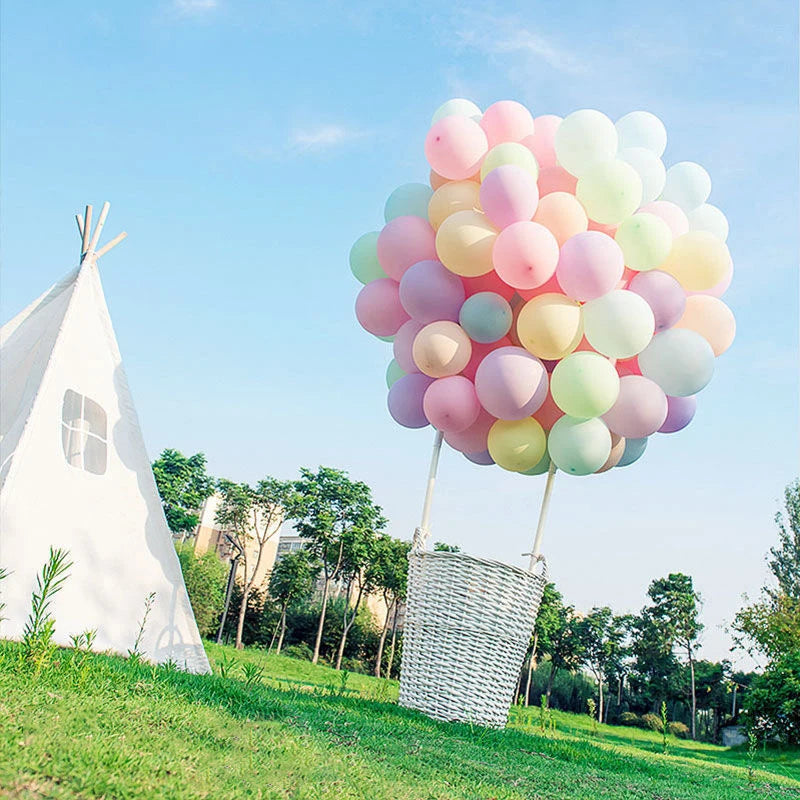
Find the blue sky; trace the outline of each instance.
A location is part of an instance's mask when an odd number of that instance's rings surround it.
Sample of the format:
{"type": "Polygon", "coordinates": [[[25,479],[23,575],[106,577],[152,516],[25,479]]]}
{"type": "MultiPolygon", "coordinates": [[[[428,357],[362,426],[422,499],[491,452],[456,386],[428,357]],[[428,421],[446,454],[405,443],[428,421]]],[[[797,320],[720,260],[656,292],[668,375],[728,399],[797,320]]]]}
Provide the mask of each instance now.
{"type": "MultiPolygon", "coordinates": [[[[79,248],[73,215],[86,202],[112,201],[107,236],[125,227],[130,238],[100,265],[105,289],[150,453],[167,447],[206,452],[212,473],[240,480],[293,476],[300,465],[332,464],[371,484],[398,537],[408,537],[418,521],[432,432],[400,429],[386,413],[384,371],[392,351],[357,327],[352,310],[359,286],[348,272],[348,248],[361,233],[381,227],[383,202],[395,186],[427,177],[422,145],[431,114],[448,97],[465,95],[483,107],[498,99],[520,99],[537,115],[597,107],[614,118],[641,107],[660,115],[669,133],[665,162],[696,160],[713,176],[712,200],[729,216],[736,277],[726,298],[737,315],[738,337],[702,396],[694,424],[675,436],[655,437],[643,461],[590,479],[558,476],[544,545],[553,577],[579,609],[610,603],[618,612],[641,608],[649,580],[673,570],[691,573],[704,598],[705,656],[724,658],[729,645],[721,627],[732,618],[744,592],[755,594],[766,574],[763,556],[775,539],[772,518],[784,485],[798,473],[798,163],[797,8],[781,0],[663,4],[624,2],[425,4],[253,2],[249,0],[159,0],[84,6],[51,2],[2,5],[2,285],[0,315],[4,321],[74,265],[79,248]]],[[[468,551],[521,564],[534,528],[544,480],[473,466],[452,450],[443,456],[433,519],[435,538],[459,543],[468,551]]]]}

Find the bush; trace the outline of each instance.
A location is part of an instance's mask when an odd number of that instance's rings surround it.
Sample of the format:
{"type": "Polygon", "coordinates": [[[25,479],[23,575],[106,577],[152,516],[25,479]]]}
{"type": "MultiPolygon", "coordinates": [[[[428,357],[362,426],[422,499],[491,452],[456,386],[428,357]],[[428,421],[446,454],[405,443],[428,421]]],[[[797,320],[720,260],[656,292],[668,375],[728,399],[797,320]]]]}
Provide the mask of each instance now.
{"type": "Polygon", "coordinates": [[[176,548],[187,590],[198,627],[202,636],[210,636],[216,633],[218,623],[224,601],[227,575],[227,567],[217,556],[215,552],[209,551],[198,558],[190,544],[176,548]]]}
{"type": "Polygon", "coordinates": [[[646,729],[658,732],[663,732],[663,726],[661,718],[657,715],[653,713],[647,713],[642,716],[641,721],[642,726],[646,729]]]}
{"type": "Polygon", "coordinates": [[[800,744],[800,648],[782,654],[771,663],[763,673],[755,678],[745,700],[746,724],[749,730],[756,730],[759,740],[763,737],[778,739],[786,744],[795,745],[800,744]]]}
{"type": "Polygon", "coordinates": [[[627,726],[632,726],[639,727],[642,723],[641,718],[635,713],[626,711],[621,713],[619,717],[619,724],[627,726]]]}
{"type": "Polygon", "coordinates": [[[681,738],[688,738],[689,734],[689,730],[688,726],[681,722],[676,721],[668,722],[668,732],[674,736],[681,738]]]}
{"type": "Polygon", "coordinates": [[[313,652],[310,646],[304,642],[293,644],[288,646],[282,650],[282,654],[292,658],[310,661],[313,656],[313,652]]]}

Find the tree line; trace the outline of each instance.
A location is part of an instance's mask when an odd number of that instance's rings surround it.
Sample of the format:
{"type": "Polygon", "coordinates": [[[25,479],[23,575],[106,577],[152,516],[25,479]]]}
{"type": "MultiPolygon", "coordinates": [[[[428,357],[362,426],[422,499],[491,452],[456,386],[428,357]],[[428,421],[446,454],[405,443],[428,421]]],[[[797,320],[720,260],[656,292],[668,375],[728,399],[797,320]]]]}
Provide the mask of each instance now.
{"type": "MultiPolygon", "coordinates": [[[[252,485],[208,478],[202,453],[189,458],[167,449],[153,465],[169,525],[179,539],[196,529],[201,501],[216,490],[221,498],[216,520],[224,527],[234,553],[234,579],[224,588],[224,568],[214,554],[197,559],[191,551],[178,549],[190,595],[204,635],[231,636],[236,647],[253,644],[307,658],[385,676],[396,676],[402,649],[400,618],[405,598],[409,544],[386,535],[387,522],[367,485],[334,468],[301,469],[299,478],[284,482],[269,477],[252,485]],[[263,588],[254,583],[268,541],[276,535],[279,521],[289,522],[304,541],[304,548],[281,556],[263,588]],[[364,607],[367,596],[381,597],[387,611],[378,624],[364,607]],[[230,602],[238,609],[234,625],[224,612],[230,602]],[[214,598],[200,597],[215,585],[214,598]]],[[[585,714],[590,699],[598,721],[659,727],[662,704],[666,704],[675,732],[715,741],[723,724],[739,721],[763,737],[800,743],[800,490],[796,481],[785,489],[785,509],[776,516],[779,542],[767,559],[774,581],[765,586],[758,600],[743,607],[729,626],[737,647],[766,660],[763,674],[735,671],[729,661],[713,662],[697,657],[703,628],[700,618],[702,600],[690,576],[675,572],[650,582],[646,603],[638,614],[616,614],[606,605],[580,615],[551,582],[546,588],[519,682],[517,701],[524,704],[545,704],[585,714]]],[[[439,543],[439,549],[458,549],[439,543]]]]}

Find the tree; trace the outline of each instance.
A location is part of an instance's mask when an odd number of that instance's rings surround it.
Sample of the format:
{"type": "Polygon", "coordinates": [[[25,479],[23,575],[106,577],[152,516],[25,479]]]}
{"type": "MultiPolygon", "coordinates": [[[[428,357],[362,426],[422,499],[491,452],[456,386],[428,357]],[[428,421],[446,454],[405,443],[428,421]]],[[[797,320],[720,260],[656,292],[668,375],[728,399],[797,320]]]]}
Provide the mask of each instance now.
{"type": "Polygon", "coordinates": [[[582,661],[590,670],[597,681],[598,689],[597,720],[603,722],[604,700],[603,685],[611,668],[618,656],[623,637],[623,632],[619,619],[613,615],[609,607],[592,609],[579,623],[579,635],[582,652],[582,661]]]}
{"type": "Polygon", "coordinates": [[[769,567],[778,583],[777,590],[768,590],[772,596],[783,595],[800,602],[800,482],[796,480],[787,486],[784,493],[785,507],[785,515],[780,511],[774,516],[778,529],[779,545],[770,549],[769,567]]]}
{"type": "Polygon", "coordinates": [[[210,551],[198,557],[190,547],[178,548],[177,554],[181,565],[184,580],[199,631],[204,636],[211,636],[216,629],[223,603],[225,591],[226,568],[214,552],[210,551]]]}
{"type": "Polygon", "coordinates": [[[697,706],[695,672],[694,665],[695,657],[694,650],[703,626],[698,620],[701,597],[694,589],[691,577],[681,573],[670,573],[668,577],[654,580],[647,591],[652,603],[649,612],[657,627],[661,629],[665,640],[685,651],[690,670],[691,710],[691,738],[696,739],[696,712],[697,706]]]}
{"type": "Polygon", "coordinates": [[[321,563],[324,581],[322,599],[313,654],[312,663],[318,663],[331,583],[340,577],[344,564],[344,534],[356,528],[372,526],[381,510],[373,504],[370,487],[363,483],[352,481],[345,471],[320,466],[316,473],[306,468],[301,469],[301,478],[294,482],[295,501],[291,513],[295,529],[308,543],[308,547],[321,563]]]}
{"type": "Polygon", "coordinates": [[[388,537],[381,537],[377,544],[371,568],[375,574],[375,582],[383,597],[386,613],[379,640],[374,669],[375,677],[381,677],[383,653],[391,620],[394,635],[396,631],[397,612],[400,603],[404,601],[406,595],[408,571],[408,554],[412,544],[388,537]]]}
{"type": "Polygon", "coordinates": [[[768,665],[763,673],[755,678],[745,700],[745,706],[747,725],[750,729],[761,728],[765,736],[774,737],[789,745],[800,745],[800,647],[782,654],[768,665]]]}
{"type": "Polygon", "coordinates": [[[433,551],[438,552],[446,552],[457,553],[461,552],[460,546],[456,545],[452,545],[447,543],[441,542],[435,542],[433,546],[433,551]]]}
{"type": "Polygon", "coordinates": [[[215,519],[226,531],[226,535],[237,552],[244,567],[241,598],[235,644],[237,650],[242,648],[242,633],[249,595],[254,585],[265,551],[265,545],[277,532],[286,512],[292,510],[293,496],[291,484],[269,477],[261,480],[254,488],[245,483],[240,484],[223,479],[218,482],[218,488],[221,498],[215,519]]]}
{"type": "Polygon", "coordinates": [[[291,603],[308,597],[311,593],[314,581],[320,569],[319,563],[307,549],[301,549],[284,555],[276,563],[270,576],[269,589],[270,595],[280,606],[280,617],[273,636],[273,641],[278,636],[276,652],[281,652],[286,630],[287,609],[291,603]]]}
{"type": "Polygon", "coordinates": [[[551,641],[554,629],[558,624],[558,607],[563,604],[562,596],[553,583],[547,583],[545,586],[536,619],[528,653],[528,665],[525,695],[525,706],[530,705],[530,692],[532,680],[532,674],[543,654],[542,649],[543,644],[551,641]]]}
{"type": "Polygon", "coordinates": [[[639,615],[631,618],[630,622],[631,652],[633,656],[633,668],[629,680],[630,686],[642,707],[646,707],[655,714],[660,708],[662,702],[672,697],[679,681],[680,667],[673,651],[673,643],[668,633],[654,616],[652,609],[645,607],[639,615]]]}
{"type": "Polygon", "coordinates": [[[198,513],[204,501],[214,492],[214,479],[206,473],[206,460],[203,453],[198,453],[188,458],[176,450],[166,448],[152,465],[152,469],[168,525],[173,534],[181,534],[183,539],[195,529],[200,521],[198,513]]]}

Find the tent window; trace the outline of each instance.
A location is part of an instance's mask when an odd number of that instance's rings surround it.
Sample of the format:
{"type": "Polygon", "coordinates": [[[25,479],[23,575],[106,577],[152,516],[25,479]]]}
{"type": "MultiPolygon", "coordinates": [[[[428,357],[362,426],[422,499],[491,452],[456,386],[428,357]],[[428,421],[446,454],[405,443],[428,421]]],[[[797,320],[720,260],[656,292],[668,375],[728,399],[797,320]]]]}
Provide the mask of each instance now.
{"type": "Polygon", "coordinates": [[[107,415],[98,403],[71,390],[66,390],[64,397],[62,411],[62,445],[65,458],[71,466],[99,475],[104,474],[107,466],[107,415]]]}

